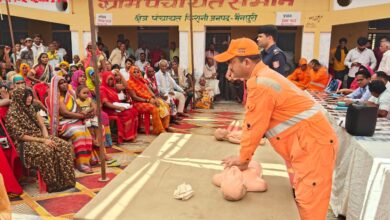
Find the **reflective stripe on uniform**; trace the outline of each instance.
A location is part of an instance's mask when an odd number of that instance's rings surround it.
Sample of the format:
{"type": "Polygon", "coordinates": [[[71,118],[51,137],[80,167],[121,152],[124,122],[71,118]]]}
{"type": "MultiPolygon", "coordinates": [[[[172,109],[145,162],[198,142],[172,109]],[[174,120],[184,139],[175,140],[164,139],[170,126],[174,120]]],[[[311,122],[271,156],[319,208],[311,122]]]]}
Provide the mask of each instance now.
{"type": "Polygon", "coordinates": [[[276,91],[276,92],[280,92],[281,88],[281,85],[276,81],[272,79],[264,77],[257,77],[256,79],[256,83],[259,84],[264,85],[270,87],[276,91]]]}
{"type": "Polygon", "coordinates": [[[317,86],[323,88],[327,87],[326,86],[322,84],[314,82],[310,82],[311,85],[317,86]]]}
{"type": "Polygon", "coordinates": [[[319,105],[315,104],[311,107],[311,108],[302,112],[283,122],[268,130],[265,135],[266,135],[267,138],[272,138],[300,122],[309,118],[316,114],[320,109],[321,109],[319,105]]]}

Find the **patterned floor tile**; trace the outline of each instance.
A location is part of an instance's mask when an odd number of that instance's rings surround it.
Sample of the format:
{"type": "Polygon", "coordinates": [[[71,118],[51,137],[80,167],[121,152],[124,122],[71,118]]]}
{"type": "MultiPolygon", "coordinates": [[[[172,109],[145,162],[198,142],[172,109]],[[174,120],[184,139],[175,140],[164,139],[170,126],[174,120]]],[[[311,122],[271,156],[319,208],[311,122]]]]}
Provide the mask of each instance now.
{"type": "Polygon", "coordinates": [[[34,211],[31,207],[26,204],[18,204],[16,205],[12,205],[12,212],[15,213],[27,215],[37,216],[38,215],[37,212],[34,211]]]}
{"type": "Polygon", "coordinates": [[[49,213],[54,216],[59,216],[69,214],[76,213],[86,204],[92,199],[90,196],[83,194],[77,194],[75,195],[71,195],[53,198],[37,201],[37,203],[43,207],[49,213]]]}
{"type": "Polygon", "coordinates": [[[101,176],[100,174],[97,174],[80,177],[76,179],[77,182],[90,189],[98,189],[102,188],[107,185],[110,181],[116,177],[116,174],[112,173],[107,173],[107,176],[110,180],[106,182],[102,182],[98,181],[101,176]]]}
{"type": "Polygon", "coordinates": [[[27,185],[24,187],[23,188],[25,192],[26,193],[30,196],[34,198],[45,197],[50,196],[54,196],[62,194],[67,193],[79,192],[79,190],[75,188],[72,188],[64,191],[51,193],[44,192],[46,193],[41,193],[39,192],[38,183],[34,184],[27,185]]]}

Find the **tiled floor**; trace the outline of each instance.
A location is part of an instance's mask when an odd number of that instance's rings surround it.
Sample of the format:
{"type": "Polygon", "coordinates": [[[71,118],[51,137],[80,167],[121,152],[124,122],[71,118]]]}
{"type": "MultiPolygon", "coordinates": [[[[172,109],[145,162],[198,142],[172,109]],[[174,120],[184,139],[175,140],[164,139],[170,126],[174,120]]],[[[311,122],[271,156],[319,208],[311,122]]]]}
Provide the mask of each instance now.
{"type": "MultiPolygon", "coordinates": [[[[12,201],[13,219],[71,219],[75,213],[96,195],[108,182],[99,182],[100,174],[100,167],[93,167],[95,173],[87,175],[76,171],[77,183],[75,188],[73,189],[58,193],[46,193],[40,194],[38,188],[37,183],[31,183],[23,186],[24,192],[19,198],[12,201]]],[[[176,132],[208,135],[212,135],[216,128],[225,127],[239,127],[243,117],[244,109],[242,105],[231,102],[220,102],[215,105],[214,109],[208,110],[197,110],[190,113],[190,117],[182,120],[181,125],[175,125],[176,132]]],[[[146,149],[156,136],[140,134],[135,142],[131,143],[125,143],[107,150],[108,154],[120,161],[121,167],[107,168],[107,176],[112,180],[118,174],[139,155],[142,151],[146,149]]],[[[330,211],[327,219],[332,220],[337,220],[330,211]]]]}

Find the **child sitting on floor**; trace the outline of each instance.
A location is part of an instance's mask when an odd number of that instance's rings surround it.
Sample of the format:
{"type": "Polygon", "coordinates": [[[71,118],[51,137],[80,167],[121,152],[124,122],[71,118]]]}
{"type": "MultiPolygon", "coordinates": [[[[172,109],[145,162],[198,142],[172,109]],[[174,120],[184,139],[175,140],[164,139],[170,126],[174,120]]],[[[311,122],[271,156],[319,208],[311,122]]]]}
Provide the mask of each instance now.
{"type": "Polygon", "coordinates": [[[206,79],[203,77],[201,77],[195,87],[195,97],[197,101],[195,106],[198,108],[206,109],[210,109],[212,105],[214,97],[214,93],[212,88],[206,86],[206,79]]]}
{"type": "Polygon", "coordinates": [[[98,119],[96,115],[96,105],[93,100],[89,97],[89,91],[88,87],[84,85],[81,85],[77,87],[77,97],[76,102],[80,113],[85,114],[87,117],[84,121],[85,124],[92,136],[94,137],[93,142],[94,145],[98,145],[97,136],[98,123],[98,119]]]}

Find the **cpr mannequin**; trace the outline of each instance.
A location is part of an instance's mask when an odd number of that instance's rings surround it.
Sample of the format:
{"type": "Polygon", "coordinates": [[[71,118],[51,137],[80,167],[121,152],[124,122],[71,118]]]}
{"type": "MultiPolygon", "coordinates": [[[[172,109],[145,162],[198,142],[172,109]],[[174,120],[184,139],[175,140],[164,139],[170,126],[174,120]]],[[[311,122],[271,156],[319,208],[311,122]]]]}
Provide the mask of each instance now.
{"type": "Polygon", "coordinates": [[[214,175],[212,181],[214,185],[220,187],[225,199],[232,201],[236,201],[241,199],[245,196],[246,192],[263,192],[267,190],[267,184],[263,178],[262,180],[262,168],[258,162],[252,161],[248,164],[248,169],[241,171],[238,167],[234,166],[230,168],[225,168],[221,173],[214,175]]]}
{"type": "MultiPolygon", "coordinates": [[[[234,130],[230,131],[226,129],[219,128],[215,130],[214,134],[215,138],[219,141],[228,141],[234,144],[240,144],[242,134],[242,130],[234,130]]],[[[263,138],[260,143],[260,145],[264,145],[265,143],[265,138],[263,138]]]]}
{"type": "Polygon", "coordinates": [[[234,166],[233,167],[226,169],[222,172],[220,185],[223,196],[226,200],[232,201],[236,201],[240,200],[245,196],[247,191],[245,186],[244,183],[244,179],[243,174],[239,169],[238,167],[234,166]]]}
{"type": "Polygon", "coordinates": [[[219,128],[217,129],[216,129],[214,134],[216,139],[219,141],[225,141],[225,140],[235,144],[240,144],[242,133],[242,131],[240,130],[228,131],[227,129],[223,129],[219,128]]]}

